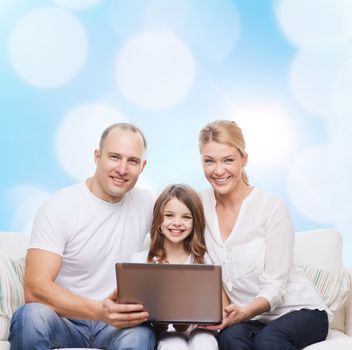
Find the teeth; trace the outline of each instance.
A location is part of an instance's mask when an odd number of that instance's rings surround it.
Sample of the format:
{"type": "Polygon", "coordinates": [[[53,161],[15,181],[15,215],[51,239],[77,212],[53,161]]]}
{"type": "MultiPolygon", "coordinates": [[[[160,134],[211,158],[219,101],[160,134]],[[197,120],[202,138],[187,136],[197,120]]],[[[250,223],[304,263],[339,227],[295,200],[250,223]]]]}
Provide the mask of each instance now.
{"type": "Polygon", "coordinates": [[[126,180],[118,178],[113,178],[113,181],[120,184],[124,183],[126,180]]]}
{"type": "Polygon", "coordinates": [[[220,183],[221,183],[225,182],[228,178],[228,177],[224,178],[217,178],[213,180],[220,183]]]}

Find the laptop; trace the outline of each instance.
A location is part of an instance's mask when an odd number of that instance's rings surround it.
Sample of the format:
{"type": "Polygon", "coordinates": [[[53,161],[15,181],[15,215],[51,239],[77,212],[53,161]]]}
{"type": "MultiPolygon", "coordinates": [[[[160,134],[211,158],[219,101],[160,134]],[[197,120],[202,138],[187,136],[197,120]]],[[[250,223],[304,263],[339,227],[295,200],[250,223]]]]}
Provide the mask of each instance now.
{"type": "Polygon", "coordinates": [[[154,321],[168,323],[221,324],[222,316],[222,293],[221,266],[197,264],[198,265],[176,264],[120,263],[116,263],[116,275],[118,288],[119,302],[124,304],[135,303],[143,304],[145,310],[149,312],[149,320],[154,321]]]}

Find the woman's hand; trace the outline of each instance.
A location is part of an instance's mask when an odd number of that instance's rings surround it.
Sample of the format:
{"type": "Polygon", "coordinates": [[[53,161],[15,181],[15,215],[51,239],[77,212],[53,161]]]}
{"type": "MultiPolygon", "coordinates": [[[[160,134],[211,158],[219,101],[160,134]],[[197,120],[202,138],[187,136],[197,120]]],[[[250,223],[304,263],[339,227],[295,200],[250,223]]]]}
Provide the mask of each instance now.
{"type": "Polygon", "coordinates": [[[226,306],[224,310],[223,311],[223,318],[221,323],[217,325],[205,326],[199,327],[214,331],[219,331],[236,323],[242,322],[243,321],[247,321],[249,318],[249,314],[246,307],[241,307],[237,305],[233,304],[229,304],[231,305],[226,306]]]}
{"type": "Polygon", "coordinates": [[[267,299],[263,297],[257,297],[250,303],[242,307],[232,303],[226,306],[223,311],[223,318],[222,322],[218,325],[202,327],[210,330],[221,330],[232,325],[236,323],[243,322],[249,320],[254,317],[270,310],[270,305],[267,299]]]}

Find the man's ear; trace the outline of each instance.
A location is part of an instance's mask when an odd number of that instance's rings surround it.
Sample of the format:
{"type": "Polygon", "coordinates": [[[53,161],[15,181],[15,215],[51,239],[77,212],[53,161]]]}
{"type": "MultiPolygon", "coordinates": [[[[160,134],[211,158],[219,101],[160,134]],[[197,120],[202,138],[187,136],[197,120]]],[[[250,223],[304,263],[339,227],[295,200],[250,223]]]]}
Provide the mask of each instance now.
{"type": "Polygon", "coordinates": [[[147,163],[147,160],[143,160],[141,169],[140,173],[142,173],[147,163]]]}
{"type": "Polygon", "coordinates": [[[100,153],[98,149],[95,149],[94,154],[94,162],[97,163],[97,162],[100,158],[100,153]]]}

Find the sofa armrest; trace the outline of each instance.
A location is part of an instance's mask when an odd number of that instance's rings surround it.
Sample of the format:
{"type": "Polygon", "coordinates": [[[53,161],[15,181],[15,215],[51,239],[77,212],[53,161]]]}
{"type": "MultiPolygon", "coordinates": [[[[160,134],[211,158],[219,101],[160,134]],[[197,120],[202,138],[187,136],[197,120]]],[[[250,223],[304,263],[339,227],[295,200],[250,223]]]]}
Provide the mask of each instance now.
{"type": "MultiPolygon", "coordinates": [[[[349,292],[349,294],[346,301],[346,333],[348,336],[352,336],[352,287],[349,292]]],[[[351,283],[352,285],[352,267],[348,267],[350,268],[346,268],[347,272],[348,272],[350,277],[351,283]]]]}

